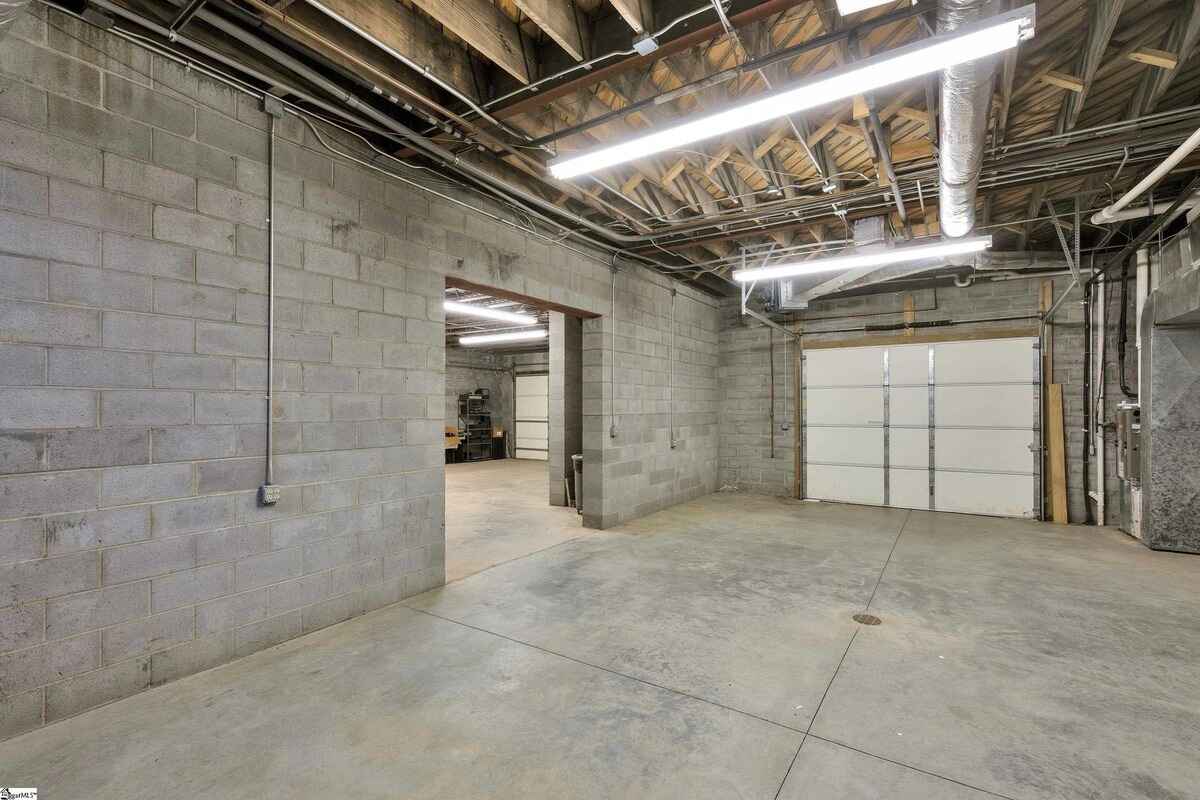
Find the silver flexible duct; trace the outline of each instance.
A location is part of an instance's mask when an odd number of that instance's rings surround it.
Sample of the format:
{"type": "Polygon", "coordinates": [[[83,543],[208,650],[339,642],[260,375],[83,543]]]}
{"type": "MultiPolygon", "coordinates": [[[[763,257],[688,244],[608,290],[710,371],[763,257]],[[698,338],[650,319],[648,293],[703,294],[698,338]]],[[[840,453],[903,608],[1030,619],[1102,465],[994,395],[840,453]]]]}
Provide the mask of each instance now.
{"type": "MultiPolygon", "coordinates": [[[[940,181],[939,190],[940,224],[943,234],[950,237],[967,236],[974,228],[976,196],[984,152],[984,140],[989,108],[992,74],[996,63],[994,57],[973,61],[945,69],[941,78],[939,148],[940,181]]],[[[937,26],[938,34],[951,32],[963,25],[981,19],[993,11],[991,0],[939,0],[937,26]]]]}
{"type": "Polygon", "coordinates": [[[17,20],[21,17],[25,10],[30,4],[31,0],[0,0],[0,41],[4,38],[10,30],[14,28],[17,20]]]}

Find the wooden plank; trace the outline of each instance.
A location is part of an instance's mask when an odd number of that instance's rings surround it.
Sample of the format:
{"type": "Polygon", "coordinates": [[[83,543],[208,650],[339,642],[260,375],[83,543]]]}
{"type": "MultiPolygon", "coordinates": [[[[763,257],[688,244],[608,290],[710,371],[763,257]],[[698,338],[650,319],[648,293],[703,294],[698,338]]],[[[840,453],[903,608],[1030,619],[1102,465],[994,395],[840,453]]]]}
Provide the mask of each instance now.
{"type": "Polygon", "coordinates": [[[679,176],[688,165],[686,159],[681,158],[673,164],[664,174],[662,181],[664,185],[671,183],[679,176]]]}
{"type": "Polygon", "coordinates": [[[1065,96],[1060,111],[1057,127],[1059,134],[1074,129],[1082,112],[1087,93],[1093,82],[1125,4],[1126,0],[1099,0],[1089,4],[1089,30],[1087,42],[1082,54],[1079,69],[1083,88],[1074,94],[1065,96]]]}
{"type": "MultiPolygon", "coordinates": [[[[413,0],[413,4],[454,33],[521,83],[528,83],[529,79],[520,32],[516,25],[504,12],[487,0],[413,0]]],[[[396,5],[386,0],[375,0],[379,4],[396,5]]],[[[360,4],[366,5],[365,0],[355,0],[360,4]]]]}
{"type": "Polygon", "coordinates": [[[574,13],[572,3],[568,0],[513,0],[518,7],[569,54],[577,61],[583,60],[584,50],[581,30],[574,13]]]}
{"type": "Polygon", "coordinates": [[[895,116],[922,124],[929,128],[930,122],[929,114],[922,110],[906,106],[901,106],[895,110],[895,116]]]}
{"type": "Polygon", "coordinates": [[[1052,520],[1059,525],[1069,523],[1068,514],[1065,455],[1065,438],[1062,384],[1050,384],[1048,396],[1049,415],[1047,429],[1047,437],[1050,465],[1049,477],[1052,520]]]}
{"type": "Polygon", "coordinates": [[[1169,70],[1175,69],[1178,64],[1178,59],[1175,54],[1165,51],[1147,47],[1142,47],[1129,54],[1128,58],[1133,61],[1169,70]]]}
{"type": "Polygon", "coordinates": [[[815,147],[835,129],[842,121],[844,114],[844,110],[840,110],[828,118],[811,133],[807,138],[807,143],[809,147],[815,147]]]}
{"type": "MultiPolygon", "coordinates": [[[[916,314],[914,296],[910,293],[906,293],[903,298],[903,312],[904,322],[906,326],[912,326],[916,321],[916,314]]],[[[909,327],[905,329],[905,335],[910,338],[914,336],[916,332],[915,328],[909,327]]]]}
{"type": "Polygon", "coordinates": [[[838,132],[847,137],[852,138],[856,138],[863,141],[867,141],[861,127],[845,123],[838,123],[835,127],[838,132]]]}
{"type": "Polygon", "coordinates": [[[640,34],[645,32],[645,21],[651,18],[650,11],[650,0],[608,0],[635,33],[640,34]]]}
{"type": "Polygon", "coordinates": [[[785,124],[776,127],[754,150],[753,154],[756,159],[761,159],[781,141],[791,127],[785,124]]]}
{"type": "Polygon", "coordinates": [[[863,95],[856,95],[852,101],[852,116],[854,120],[864,119],[870,116],[870,108],[863,95]]]}
{"type": "MultiPolygon", "coordinates": [[[[397,3],[366,0],[323,0],[322,5],[350,24],[351,30],[385,50],[393,51],[427,68],[436,76],[471,97],[475,96],[469,59],[465,50],[453,44],[428,21],[397,3]]],[[[342,27],[321,12],[303,3],[297,3],[288,11],[287,18],[296,20],[343,47],[353,44],[352,37],[344,35],[342,27]]],[[[364,60],[373,60],[364,55],[364,60]]]]}
{"type": "Polygon", "coordinates": [[[625,194],[631,194],[642,182],[645,176],[640,172],[635,172],[629,179],[622,184],[621,188],[621,192],[625,194]]]}
{"type": "Polygon", "coordinates": [[[890,152],[893,163],[900,163],[933,157],[932,143],[927,139],[917,139],[892,144],[890,152]]]}
{"type": "Polygon", "coordinates": [[[1074,92],[1081,92],[1085,89],[1083,81],[1072,75],[1055,70],[1049,70],[1040,76],[1040,80],[1045,83],[1074,92]]]}

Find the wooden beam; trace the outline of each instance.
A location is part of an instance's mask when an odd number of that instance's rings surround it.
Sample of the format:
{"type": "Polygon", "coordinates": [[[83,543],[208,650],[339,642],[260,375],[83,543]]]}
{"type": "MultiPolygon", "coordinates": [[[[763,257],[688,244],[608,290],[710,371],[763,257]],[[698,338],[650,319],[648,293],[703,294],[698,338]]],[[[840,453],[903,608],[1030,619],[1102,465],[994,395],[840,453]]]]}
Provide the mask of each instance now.
{"type": "Polygon", "coordinates": [[[830,116],[815,129],[807,138],[807,143],[810,147],[814,147],[826,138],[842,121],[845,115],[845,110],[843,107],[830,116]]]}
{"type": "Polygon", "coordinates": [[[609,0],[610,3],[637,35],[645,32],[646,21],[651,19],[650,6],[650,0],[609,0]]]}
{"type": "MultiPolygon", "coordinates": [[[[1200,0],[1181,0],[1173,5],[1178,7],[1163,44],[1166,51],[1180,54],[1180,58],[1185,61],[1192,53],[1200,36],[1200,0]]],[[[1129,118],[1152,113],[1160,99],[1164,96],[1173,80],[1181,70],[1148,70],[1141,78],[1129,111],[1129,118]]]]}
{"type": "Polygon", "coordinates": [[[930,118],[928,113],[922,110],[906,106],[901,106],[895,110],[895,116],[924,125],[928,128],[930,125],[930,118]]]}
{"type": "Polygon", "coordinates": [[[921,138],[892,144],[891,155],[892,161],[898,163],[930,158],[934,155],[932,144],[928,139],[921,138]]]}
{"type": "Polygon", "coordinates": [[[762,158],[778,144],[790,130],[790,125],[784,124],[776,126],[760,144],[754,149],[753,153],[755,158],[762,158]]]}
{"type": "MultiPolygon", "coordinates": [[[[525,59],[521,33],[516,24],[500,9],[488,0],[413,0],[414,5],[439,22],[521,83],[529,83],[530,78],[525,59]]],[[[357,5],[398,5],[387,0],[352,0],[357,5]]]]}
{"type": "Polygon", "coordinates": [[[838,133],[851,138],[855,138],[863,141],[867,141],[866,137],[861,127],[845,123],[839,123],[835,126],[838,133]]]}
{"type": "Polygon", "coordinates": [[[865,98],[861,95],[856,95],[852,101],[852,116],[854,120],[864,119],[870,116],[870,108],[865,98]]]}
{"type": "Polygon", "coordinates": [[[679,158],[664,174],[662,183],[667,184],[673,182],[683,171],[688,165],[685,158],[679,158]]]}
{"type": "Polygon", "coordinates": [[[1125,4],[1126,0],[1097,0],[1089,5],[1088,37],[1086,45],[1080,56],[1079,68],[1082,76],[1082,86],[1079,91],[1065,97],[1060,113],[1057,125],[1059,134],[1074,129],[1082,112],[1088,90],[1092,85],[1125,4]]]}
{"type": "Polygon", "coordinates": [[[584,59],[583,33],[573,10],[573,4],[568,0],[513,0],[518,7],[569,54],[578,62],[584,59]]]}
{"type": "MultiPolygon", "coordinates": [[[[469,59],[465,50],[451,42],[428,21],[397,3],[366,0],[324,0],[323,5],[347,22],[376,45],[399,54],[429,69],[431,73],[471,97],[475,96],[469,59]]],[[[340,47],[354,44],[350,35],[346,35],[347,29],[305,3],[298,3],[286,13],[286,19],[293,19],[331,40],[340,47]]],[[[378,57],[369,59],[365,53],[364,60],[379,61],[378,57]]]]}
{"type": "Polygon", "coordinates": [[[1055,70],[1049,70],[1040,76],[1041,81],[1048,84],[1077,93],[1084,91],[1084,85],[1083,81],[1072,75],[1055,70]]]}
{"type": "Polygon", "coordinates": [[[1178,64],[1178,58],[1175,54],[1165,51],[1147,47],[1142,47],[1127,55],[1130,60],[1168,70],[1174,70],[1178,64]]]}

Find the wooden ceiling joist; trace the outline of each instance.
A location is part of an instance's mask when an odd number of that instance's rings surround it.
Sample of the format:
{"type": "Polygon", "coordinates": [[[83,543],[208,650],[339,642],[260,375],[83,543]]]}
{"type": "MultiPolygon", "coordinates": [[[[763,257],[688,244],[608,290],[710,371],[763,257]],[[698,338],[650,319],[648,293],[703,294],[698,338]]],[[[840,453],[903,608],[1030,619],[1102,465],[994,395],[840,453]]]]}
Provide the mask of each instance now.
{"type": "MultiPolygon", "coordinates": [[[[434,75],[468,96],[475,96],[469,59],[465,50],[451,42],[426,19],[396,3],[379,0],[323,0],[323,5],[347,22],[356,30],[383,48],[399,54],[428,69],[434,75]]],[[[336,41],[340,47],[356,45],[332,19],[304,3],[297,3],[285,14],[285,19],[294,19],[336,41]]]]}
{"type": "Polygon", "coordinates": [[[583,39],[585,30],[576,14],[571,0],[513,0],[518,7],[569,54],[577,61],[584,60],[585,48],[583,39]]]}
{"type": "Polygon", "coordinates": [[[652,19],[651,0],[609,0],[609,2],[636,34],[646,33],[646,23],[652,19]]]}
{"type": "MultiPolygon", "coordinates": [[[[500,9],[488,0],[412,0],[413,4],[465,41],[469,45],[521,83],[530,83],[529,65],[526,60],[527,45],[522,41],[522,34],[516,24],[500,9]]],[[[388,0],[373,0],[368,2],[355,2],[354,5],[398,5],[388,0]]]]}
{"type": "Polygon", "coordinates": [[[1097,0],[1089,6],[1088,33],[1087,42],[1079,57],[1079,70],[1081,77],[1081,88],[1064,98],[1057,126],[1060,133],[1074,129],[1082,112],[1087,95],[1102,61],[1127,0],[1097,0]]]}

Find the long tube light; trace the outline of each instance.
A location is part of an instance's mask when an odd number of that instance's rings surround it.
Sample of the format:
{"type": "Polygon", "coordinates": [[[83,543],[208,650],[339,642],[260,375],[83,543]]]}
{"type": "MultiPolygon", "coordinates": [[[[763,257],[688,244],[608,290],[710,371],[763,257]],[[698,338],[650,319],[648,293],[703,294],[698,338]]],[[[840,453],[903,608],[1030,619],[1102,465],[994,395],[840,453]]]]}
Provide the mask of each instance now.
{"type": "Polygon", "coordinates": [[[622,163],[757,125],[780,117],[865,93],[1008,50],[1034,34],[1034,5],[1015,10],[863,60],[827,73],[826,77],[719,112],[666,128],[613,145],[551,162],[549,166],[554,178],[565,179],[594,172],[622,163]]]}
{"type": "Polygon", "coordinates": [[[469,346],[516,341],[541,339],[547,337],[547,331],[543,329],[532,330],[493,334],[483,334],[459,337],[458,341],[459,345],[469,346]]]}
{"type": "MultiPolygon", "coordinates": [[[[870,9],[890,2],[892,0],[837,0],[837,7],[840,14],[844,16],[870,9]]],[[[913,4],[916,5],[916,0],[913,0],[913,4]]]]}
{"type": "Polygon", "coordinates": [[[734,271],[732,277],[736,282],[748,282],[781,278],[866,267],[883,266],[980,252],[991,247],[991,236],[981,236],[923,245],[899,247],[860,254],[841,256],[734,271]]]}
{"type": "Polygon", "coordinates": [[[446,300],[443,305],[446,312],[461,314],[508,322],[519,325],[532,325],[537,323],[536,317],[501,310],[473,304],[446,300]]]}

